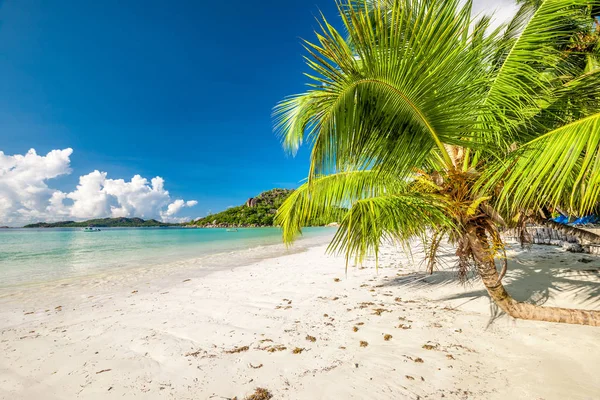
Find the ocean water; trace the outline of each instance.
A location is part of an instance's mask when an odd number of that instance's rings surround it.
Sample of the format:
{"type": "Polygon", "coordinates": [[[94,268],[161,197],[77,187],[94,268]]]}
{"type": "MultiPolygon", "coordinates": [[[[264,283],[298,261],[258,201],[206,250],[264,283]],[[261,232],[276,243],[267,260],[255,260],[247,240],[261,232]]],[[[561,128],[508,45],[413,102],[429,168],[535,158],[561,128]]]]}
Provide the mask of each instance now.
{"type": "MultiPolygon", "coordinates": [[[[77,228],[55,229],[0,229],[0,287],[7,287],[44,282],[108,272],[112,270],[144,266],[160,265],[193,258],[212,257],[213,263],[222,259],[223,264],[237,252],[239,257],[255,258],[272,255],[283,250],[284,246],[273,246],[281,243],[281,231],[276,228],[248,228],[240,229],[236,232],[228,232],[224,229],[146,228],[105,228],[98,232],[85,232],[77,228]]],[[[304,230],[303,240],[314,239],[333,234],[331,228],[309,228],[304,230]]]]}

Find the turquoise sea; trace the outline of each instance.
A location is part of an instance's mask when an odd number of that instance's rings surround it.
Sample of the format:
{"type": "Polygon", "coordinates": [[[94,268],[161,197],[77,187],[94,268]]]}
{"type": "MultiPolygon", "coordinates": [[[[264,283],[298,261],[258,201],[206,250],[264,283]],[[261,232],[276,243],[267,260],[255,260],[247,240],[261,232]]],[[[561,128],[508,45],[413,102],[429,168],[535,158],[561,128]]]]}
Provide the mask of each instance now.
{"type": "MultiPolygon", "coordinates": [[[[0,287],[4,287],[51,281],[139,266],[151,266],[183,260],[210,256],[214,259],[215,255],[249,249],[265,249],[281,243],[281,231],[276,228],[248,228],[240,229],[236,232],[229,232],[225,229],[147,228],[105,228],[98,232],[85,232],[77,228],[51,229],[0,229],[0,287]]],[[[308,239],[331,234],[333,230],[326,228],[307,228],[302,238],[308,239]]],[[[280,252],[283,247],[277,246],[280,252]]]]}

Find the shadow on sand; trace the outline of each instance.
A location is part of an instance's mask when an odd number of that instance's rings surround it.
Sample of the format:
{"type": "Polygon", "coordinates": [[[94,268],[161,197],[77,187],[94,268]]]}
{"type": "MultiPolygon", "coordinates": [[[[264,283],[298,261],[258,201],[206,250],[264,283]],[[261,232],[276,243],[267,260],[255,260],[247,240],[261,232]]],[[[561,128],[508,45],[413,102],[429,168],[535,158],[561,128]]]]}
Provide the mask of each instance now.
{"type": "MultiPolygon", "coordinates": [[[[570,298],[574,308],[589,309],[600,309],[600,257],[581,254],[568,253],[556,248],[547,246],[535,246],[530,251],[514,248],[508,263],[508,272],[503,282],[507,290],[516,300],[541,305],[557,296],[570,298]]],[[[446,269],[430,275],[423,273],[415,273],[394,278],[387,282],[384,286],[405,286],[415,289],[458,284],[456,271],[446,269]]],[[[478,279],[472,275],[465,285],[465,291],[451,296],[444,297],[443,300],[451,300],[464,299],[468,301],[482,297],[488,297],[486,290],[478,279]]],[[[490,300],[491,323],[504,313],[490,300]]],[[[445,256],[447,267],[453,262],[453,256],[445,256]]]]}

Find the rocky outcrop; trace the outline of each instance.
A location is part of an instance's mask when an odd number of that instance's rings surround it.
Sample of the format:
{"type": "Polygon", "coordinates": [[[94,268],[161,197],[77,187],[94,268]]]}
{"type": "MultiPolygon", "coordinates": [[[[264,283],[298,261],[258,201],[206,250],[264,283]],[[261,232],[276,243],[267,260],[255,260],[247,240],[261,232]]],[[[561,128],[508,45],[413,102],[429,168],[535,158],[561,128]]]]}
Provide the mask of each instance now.
{"type": "Polygon", "coordinates": [[[585,252],[585,248],[583,246],[578,243],[569,243],[565,242],[562,246],[564,250],[574,253],[581,253],[585,252]]]}
{"type": "Polygon", "coordinates": [[[257,205],[257,199],[255,198],[249,198],[246,203],[246,207],[253,208],[257,205]]]}
{"type": "MultiPolygon", "coordinates": [[[[576,253],[583,252],[594,254],[600,254],[600,246],[589,243],[575,236],[567,234],[561,231],[547,227],[541,226],[528,226],[527,229],[528,241],[534,244],[560,246],[567,251],[576,253]]],[[[519,241],[519,235],[516,230],[508,230],[503,233],[503,238],[519,241]]]]}

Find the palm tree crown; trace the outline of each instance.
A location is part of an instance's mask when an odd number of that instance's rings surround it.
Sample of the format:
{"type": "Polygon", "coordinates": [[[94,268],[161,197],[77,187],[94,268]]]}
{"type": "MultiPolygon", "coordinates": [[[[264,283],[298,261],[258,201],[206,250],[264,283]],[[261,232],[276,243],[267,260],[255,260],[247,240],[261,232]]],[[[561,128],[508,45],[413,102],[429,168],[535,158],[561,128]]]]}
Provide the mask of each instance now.
{"type": "MultiPolygon", "coordinates": [[[[599,3],[587,0],[548,0],[524,3],[510,24],[491,31],[489,16],[472,19],[470,1],[450,0],[351,0],[338,6],[346,33],[341,33],[324,19],[316,43],[307,42],[310,90],[281,102],[275,110],[275,121],[286,148],[293,152],[306,141],[312,148],[308,181],[287,200],[276,217],[289,243],[313,215],[322,215],[348,208],[331,247],[359,260],[372,253],[376,254],[383,239],[407,245],[410,239],[420,235],[430,246],[430,271],[435,265],[435,251],[443,237],[456,244],[461,276],[475,267],[493,298],[511,315],[532,314],[533,310],[511,299],[502,286],[493,259],[503,248],[498,226],[523,221],[528,211],[555,204],[582,212],[594,208],[600,186],[600,106],[598,97],[599,71],[574,46],[581,34],[592,27],[591,9],[599,3]]],[[[583,323],[582,315],[569,312],[570,322],[583,323]]],[[[536,319],[552,320],[547,312],[537,310],[536,319]]]]}

